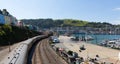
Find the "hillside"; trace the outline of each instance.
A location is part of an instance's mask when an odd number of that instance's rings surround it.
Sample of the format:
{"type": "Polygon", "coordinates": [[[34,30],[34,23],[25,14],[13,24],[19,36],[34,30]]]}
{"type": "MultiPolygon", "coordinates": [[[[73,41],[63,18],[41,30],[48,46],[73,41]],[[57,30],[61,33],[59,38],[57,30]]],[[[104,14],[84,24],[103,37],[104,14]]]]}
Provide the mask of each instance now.
{"type": "Polygon", "coordinates": [[[83,26],[97,28],[103,28],[107,26],[107,27],[111,27],[118,26],[120,25],[113,25],[109,23],[103,22],[104,23],[98,22],[90,22],[82,20],[66,19],[60,19],[56,20],[50,19],[22,19],[21,21],[25,23],[26,24],[34,25],[39,27],[40,28],[45,28],[58,27],[68,27],[66,26],[75,27],[79,27],[83,26]]]}
{"type": "Polygon", "coordinates": [[[73,26],[84,26],[89,23],[86,21],[80,20],[66,19],[52,20],[54,19],[23,19],[20,21],[22,21],[26,24],[34,25],[39,27],[40,28],[44,28],[57,27],[62,26],[60,27],[73,26]]]}
{"type": "Polygon", "coordinates": [[[24,27],[25,28],[15,27],[17,26],[4,25],[0,24],[0,46],[4,45],[8,45],[10,41],[10,44],[13,44],[24,40],[37,35],[40,35],[41,33],[34,31],[28,30],[28,29],[24,27]]]}

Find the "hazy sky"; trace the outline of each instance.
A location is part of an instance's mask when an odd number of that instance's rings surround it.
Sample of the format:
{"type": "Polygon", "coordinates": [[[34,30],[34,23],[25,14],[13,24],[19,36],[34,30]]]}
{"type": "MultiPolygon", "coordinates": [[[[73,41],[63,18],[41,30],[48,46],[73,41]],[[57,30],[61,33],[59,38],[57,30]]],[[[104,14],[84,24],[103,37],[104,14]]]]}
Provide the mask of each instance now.
{"type": "Polygon", "coordinates": [[[71,19],[75,19],[91,21],[98,22],[108,22],[114,24],[120,24],[120,0],[0,0],[0,9],[7,9],[9,12],[11,14],[17,18],[18,19],[28,19],[45,18],[62,19],[66,19],[64,18],[71,19]]]}

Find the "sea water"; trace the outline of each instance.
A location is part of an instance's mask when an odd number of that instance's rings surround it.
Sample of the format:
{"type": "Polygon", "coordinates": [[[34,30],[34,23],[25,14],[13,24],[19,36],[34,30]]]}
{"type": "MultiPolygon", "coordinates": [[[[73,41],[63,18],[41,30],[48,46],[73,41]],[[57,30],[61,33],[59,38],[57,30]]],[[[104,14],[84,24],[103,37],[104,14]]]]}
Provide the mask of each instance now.
{"type": "Polygon", "coordinates": [[[75,34],[72,36],[79,36],[81,38],[83,36],[90,36],[94,39],[86,42],[96,44],[102,43],[104,40],[111,40],[116,39],[120,39],[120,35],[97,35],[91,34],[87,35],[83,34],[75,34]]]}

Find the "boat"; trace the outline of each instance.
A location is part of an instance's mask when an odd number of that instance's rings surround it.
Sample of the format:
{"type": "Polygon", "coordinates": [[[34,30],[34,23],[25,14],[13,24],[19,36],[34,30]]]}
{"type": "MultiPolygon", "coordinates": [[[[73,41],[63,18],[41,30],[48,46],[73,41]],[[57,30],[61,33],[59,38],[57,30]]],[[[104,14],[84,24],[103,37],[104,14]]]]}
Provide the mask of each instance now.
{"type": "Polygon", "coordinates": [[[91,41],[89,40],[93,40],[95,39],[91,36],[85,36],[85,40],[91,41]]]}
{"type": "Polygon", "coordinates": [[[80,40],[85,41],[90,41],[95,39],[91,36],[82,36],[80,39],[80,40]]]}
{"type": "Polygon", "coordinates": [[[120,49],[120,39],[118,40],[119,39],[115,39],[113,40],[105,40],[101,43],[99,44],[102,46],[113,48],[115,48],[120,49]]]}
{"type": "Polygon", "coordinates": [[[79,41],[79,37],[77,36],[73,37],[71,37],[71,40],[74,41],[79,41]]]}

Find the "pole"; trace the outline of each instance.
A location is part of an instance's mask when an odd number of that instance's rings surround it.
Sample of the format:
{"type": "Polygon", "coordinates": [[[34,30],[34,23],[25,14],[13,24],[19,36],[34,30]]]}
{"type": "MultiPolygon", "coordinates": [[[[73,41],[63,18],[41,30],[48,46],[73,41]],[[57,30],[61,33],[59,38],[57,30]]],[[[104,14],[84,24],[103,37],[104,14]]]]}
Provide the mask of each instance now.
{"type": "Polygon", "coordinates": [[[9,43],[9,52],[11,52],[10,43],[11,42],[7,42],[9,43]]]}
{"type": "Polygon", "coordinates": [[[96,45],[97,43],[97,35],[95,35],[96,41],[96,45]]]}
{"type": "Polygon", "coordinates": [[[87,42],[88,37],[87,34],[87,30],[86,32],[86,44],[87,42]]]}
{"type": "Polygon", "coordinates": [[[118,63],[120,60],[120,51],[118,57],[119,58],[118,63]]]}
{"type": "MultiPolygon", "coordinates": [[[[87,62],[89,59],[89,50],[87,50],[87,62]]],[[[87,44],[88,35],[87,34],[87,30],[86,32],[86,42],[87,44]]]]}
{"type": "Polygon", "coordinates": [[[117,64],[120,60],[120,51],[118,54],[118,60],[114,63],[117,64]]]}

